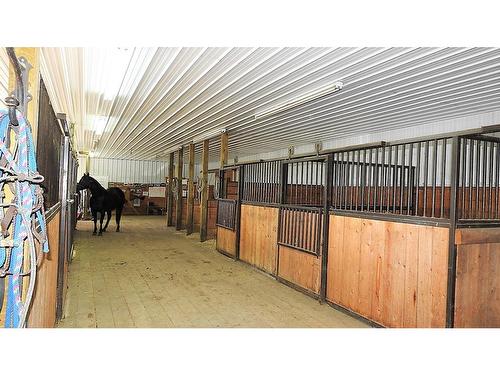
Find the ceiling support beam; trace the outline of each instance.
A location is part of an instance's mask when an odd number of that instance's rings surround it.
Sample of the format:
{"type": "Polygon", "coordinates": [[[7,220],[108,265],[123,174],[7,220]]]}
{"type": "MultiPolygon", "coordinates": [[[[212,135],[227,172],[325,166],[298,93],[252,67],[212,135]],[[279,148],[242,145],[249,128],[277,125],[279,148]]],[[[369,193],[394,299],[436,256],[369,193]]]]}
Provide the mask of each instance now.
{"type": "Polygon", "coordinates": [[[194,177],[195,155],[195,147],[194,143],[189,143],[189,155],[188,178],[188,185],[187,208],[186,235],[189,235],[193,233],[194,221],[194,177]]]}
{"type": "Polygon", "coordinates": [[[173,193],[172,189],[173,187],[174,165],[174,153],[170,153],[169,156],[168,172],[167,183],[167,226],[173,226],[173,193]]]}
{"type": "Polygon", "coordinates": [[[183,157],[183,148],[181,147],[177,152],[177,165],[176,176],[177,180],[176,193],[177,200],[176,201],[176,230],[182,230],[182,191],[183,186],[182,182],[183,178],[183,164],[184,166],[183,157]]]}
{"type": "Polygon", "coordinates": [[[207,237],[208,227],[208,171],[209,149],[209,140],[203,141],[202,156],[202,177],[201,182],[202,186],[200,208],[200,241],[202,242],[206,241],[207,237]]]}

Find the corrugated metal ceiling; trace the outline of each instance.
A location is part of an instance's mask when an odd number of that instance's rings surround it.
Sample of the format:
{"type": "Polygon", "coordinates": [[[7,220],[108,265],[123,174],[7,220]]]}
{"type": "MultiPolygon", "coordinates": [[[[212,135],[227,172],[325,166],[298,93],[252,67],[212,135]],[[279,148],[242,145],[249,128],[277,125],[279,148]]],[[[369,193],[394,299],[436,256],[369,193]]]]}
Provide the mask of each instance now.
{"type": "MultiPolygon", "coordinates": [[[[231,156],[243,156],[342,137],[414,126],[429,122],[491,111],[500,108],[500,49],[492,48],[122,48],[95,49],[60,48],[42,48],[42,73],[57,112],[65,112],[76,125],[77,145],[82,150],[94,150],[96,156],[133,159],[165,158],[168,150],[191,142],[193,138],[223,127],[229,131],[229,148],[231,156]],[[345,84],[341,91],[275,115],[255,120],[255,113],[289,99],[299,97],[313,89],[340,80],[345,84]]],[[[212,156],[218,151],[214,146],[212,156]]]]}

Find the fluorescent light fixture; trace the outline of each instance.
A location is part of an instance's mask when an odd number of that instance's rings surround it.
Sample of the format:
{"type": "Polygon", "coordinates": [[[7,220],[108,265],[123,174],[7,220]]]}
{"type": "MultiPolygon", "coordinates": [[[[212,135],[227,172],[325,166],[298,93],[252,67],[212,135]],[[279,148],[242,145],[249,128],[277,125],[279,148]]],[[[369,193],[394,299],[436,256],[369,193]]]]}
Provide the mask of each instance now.
{"type": "Polygon", "coordinates": [[[108,122],[108,118],[107,116],[99,115],[91,115],[89,116],[90,118],[89,119],[92,123],[93,130],[96,136],[99,137],[103,134],[105,129],[108,122]]]}
{"type": "Polygon", "coordinates": [[[177,145],[179,146],[172,147],[165,151],[164,153],[165,155],[176,152],[177,151],[183,147],[182,145],[177,145]]]}
{"type": "Polygon", "coordinates": [[[202,134],[199,136],[195,137],[192,139],[192,143],[198,143],[215,137],[221,134],[226,133],[226,128],[218,128],[205,132],[207,133],[202,134]]]}
{"type": "Polygon", "coordinates": [[[287,110],[303,104],[338,91],[343,88],[343,82],[339,81],[332,84],[327,85],[311,91],[297,98],[290,99],[279,104],[266,109],[260,112],[255,113],[255,119],[258,119],[276,114],[287,110]]]}

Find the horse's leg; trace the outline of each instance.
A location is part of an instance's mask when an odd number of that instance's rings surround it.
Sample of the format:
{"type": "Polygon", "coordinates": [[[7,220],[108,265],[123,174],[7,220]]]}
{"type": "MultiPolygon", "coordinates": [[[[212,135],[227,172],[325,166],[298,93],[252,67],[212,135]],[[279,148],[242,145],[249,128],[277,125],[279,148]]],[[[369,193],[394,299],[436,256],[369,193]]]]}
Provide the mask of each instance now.
{"type": "Polygon", "coordinates": [[[92,211],[93,220],[94,224],[94,228],[93,235],[96,235],[97,231],[97,211],[92,211]]]}
{"type": "Polygon", "coordinates": [[[117,226],[116,231],[116,232],[120,232],[120,223],[122,211],[123,207],[118,207],[116,210],[116,218],[115,218],[117,226]]]}
{"type": "Polygon", "coordinates": [[[103,229],[103,232],[106,232],[106,230],[109,224],[111,217],[112,213],[110,209],[108,212],[107,210],[107,220],[105,225],[103,229]]]}
{"type": "Polygon", "coordinates": [[[100,214],[100,229],[98,235],[101,236],[102,236],[103,228],[103,224],[105,213],[105,211],[101,211],[100,214]]]}

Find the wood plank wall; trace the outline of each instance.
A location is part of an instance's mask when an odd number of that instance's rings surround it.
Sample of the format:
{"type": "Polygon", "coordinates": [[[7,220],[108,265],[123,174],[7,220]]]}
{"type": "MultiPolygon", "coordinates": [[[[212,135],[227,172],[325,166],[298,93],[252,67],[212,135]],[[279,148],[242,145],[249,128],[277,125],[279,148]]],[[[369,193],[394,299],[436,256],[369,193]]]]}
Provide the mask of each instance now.
{"type": "MultiPolygon", "coordinates": [[[[38,271],[33,300],[28,319],[28,327],[47,328],[54,328],[56,320],[57,284],[58,256],[59,246],[59,235],[60,213],[57,213],[47,225],[47,234],[49,242],[49,253],[44,254],[38,271]]],[[[65,282],[63,290],[65,290],[67,285],[65,282]]]]}
{"type": "Polygon", "coordinates": [[[456,237],[457,251],[457,264],[455,314],[454,319],[455,327],[500,328],[500,228],[471,228],[469,229],[457,229],[456,237]]]}
{"type": "Polygon", "coordinates": [[[235,256],[236,254],[236,231],[221,227],[217,227],[217,234],[216,238],[217,238],[216,246],[217,250],[228,255],[235,256]]]}
{"type": "Polygon", "coordinates": [[[279,255],[278,276],[292,283],[310,291],[319,295],[321,278],[321,258],[315,255],[294,249],[286,246],[280,245],[279,248],[279,255]]]}
{"type": "MultiPolygon", "coordinates": [[[[158,207],[163,208],[166,214],[166,197],[153,197],[145,196],[143,200],[140,201],[140,206],[136,207],[133,204],[133,195],[131,191],[133,189],[140,189],[144,192],[149,192],[149,187],[156,186],[156,184],[142,184],[138,186],[131,186],[126,184],[115,182],[110,182],[109,185],[111,187],[117,187],[121,189],[124,193],[127,201],[123,208],[123,215],[146,215],[148,211],[148,206],[149,202],[154,203],[158,207]]],[[[113,211],[113,216],[115,214],[113,211]]]]}
{"type": "Polygon", "coordinates": [[[327,291],[327,300],[333,302],[387,327],[445,327],[449,229],[445,228],[330,215],[327,291]]]}
{"type": "Polygon", "coordinates": [[[277,265],[277,230],[279,209],[275,207],[268,207],[243,204],[241,208],[240,249],[240,259],[262,270],[271,274],[276,275],[277,265]]]}

